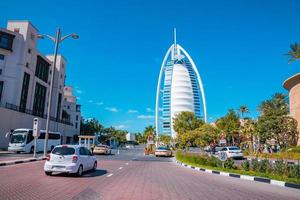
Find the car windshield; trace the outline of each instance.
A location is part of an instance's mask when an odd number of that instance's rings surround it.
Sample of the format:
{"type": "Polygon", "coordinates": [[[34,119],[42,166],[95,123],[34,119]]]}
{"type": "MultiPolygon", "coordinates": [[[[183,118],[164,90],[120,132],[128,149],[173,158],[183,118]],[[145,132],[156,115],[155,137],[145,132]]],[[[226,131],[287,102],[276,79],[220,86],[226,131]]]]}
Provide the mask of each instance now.
{"type": "Polygon", "coordinates": [[[107,148],[107,146],[103,145],[98,145],[97,147],[107,148]]]}
{"type": "Polygon", "coordinates": [[[229,150],[241,150],[237,147],[229,147],[229,150]]]}
{"type": "Polygon", "coordinates": [[[75,153],[75,149],[72,147],[57,147],[53,149],[52,154],[61,155],[71,155],[75,153]]]}
{"type": "Polygon", "coordinates": [[[19,132],[15,133],[12,135],[10,143],[24,143],[26,139],[26,133],[22,132],[18,133],[19,132]]]}
{"type": "Polygon", "coordinates": [[[171,150],[167,147],[158,147],[157,150],[171,150]]]}

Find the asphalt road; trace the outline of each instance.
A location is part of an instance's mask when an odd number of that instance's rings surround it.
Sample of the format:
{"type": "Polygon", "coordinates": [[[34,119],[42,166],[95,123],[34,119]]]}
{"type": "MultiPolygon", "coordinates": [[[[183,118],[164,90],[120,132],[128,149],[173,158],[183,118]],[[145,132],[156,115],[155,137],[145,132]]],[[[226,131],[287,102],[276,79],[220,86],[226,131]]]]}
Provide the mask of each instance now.
{"type": "Polygon", "coordinates": [[[158,158],[151,156],[144,156],[142,147],[131,150],[121,150],[119,155],[114,151],[115,155],[103,156],[97,156],[99,164],[97,171],[85,173],[83,177],[75,177],[62,174],[51,176],[45,176],[43,169],[44,161],[40,161],[9,166],[0,167],[0,199],[56,199],[88,199],[122,200],[165,199],[178,199],[182,200],[189,199],[203,200],[226,199],[259,199],[286,200],[300,199],[300,191],[295,189],[287,188],[256,182],[210,174],[182,167],[172,162],[172,158],[158,158]]]}

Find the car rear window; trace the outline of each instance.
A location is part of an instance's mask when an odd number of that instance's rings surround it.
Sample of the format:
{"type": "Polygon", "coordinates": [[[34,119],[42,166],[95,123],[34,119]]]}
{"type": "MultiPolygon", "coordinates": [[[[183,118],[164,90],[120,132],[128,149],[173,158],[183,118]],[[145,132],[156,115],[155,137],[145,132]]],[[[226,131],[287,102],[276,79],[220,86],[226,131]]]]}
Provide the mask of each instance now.
{"type": "Polygon", "coordinates": [[[52,154],[63,155],[71,155],[75,153],[75,149],[71,147],[57,147],[53,149],[52,154]]]}
{"type": "Polygon", "coordinates": [[[237,147],[229,147],[229,150],[241,150],[237,147]]]}

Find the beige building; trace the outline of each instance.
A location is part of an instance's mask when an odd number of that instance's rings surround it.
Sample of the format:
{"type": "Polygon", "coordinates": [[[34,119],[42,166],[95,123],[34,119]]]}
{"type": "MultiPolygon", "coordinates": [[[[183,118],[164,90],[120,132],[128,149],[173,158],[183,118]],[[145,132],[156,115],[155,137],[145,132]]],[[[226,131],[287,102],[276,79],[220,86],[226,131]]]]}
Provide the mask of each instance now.
{"type": "MultiPolygon", "coordinates": [[[[300,134],[300,73],[299,73],[289,78],[284,82],[283,87],[289,91],[289,95],[290,113],[291,117],[295,118],[297,120],[298,124],[298,131],[300,134]]],[[[298,145],[300,145],[300,139],[298,139],[298,145]]]]}
{"type": "MultiPolygon", "coordinates": [[[[45,129],[48,101],[48,97],[50,86],[50,79],[53,67],[52,65],[53,55],[45,55],[39,51],[37,47],[39,31],[30,21],[8,21],[6,28],[0,28],[0,149],[6,149],[10,140],[6,137],[6,133],[14,129],[21,128],[32,128],[33,122],[33,118],[38,117],[41,121],[41,129],[45,129]]],[[[70,94],[66,93],[65,88],[67,61],[62,55],[58,55],[54,73],[53,91],[52,95],[49,130],[62,133],[62,143],[72,143],[74,135],[79,135],[80,127],[80,105],[78,105],[74,96],[71,102],[69,99],[70,94]]]]}

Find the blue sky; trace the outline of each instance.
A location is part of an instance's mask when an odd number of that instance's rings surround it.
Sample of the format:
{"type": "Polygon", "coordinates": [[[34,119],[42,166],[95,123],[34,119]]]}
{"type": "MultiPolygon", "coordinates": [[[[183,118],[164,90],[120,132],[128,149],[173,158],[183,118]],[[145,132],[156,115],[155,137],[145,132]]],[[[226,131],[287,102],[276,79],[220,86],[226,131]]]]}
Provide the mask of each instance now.
{"type": "MultiPolygon", "coordinates": [[[[29,20],[39,29],[41,33],[54,34],[56,26],[60,26],[65,34],[75,32],[80,35],[80,40],[67,40],[63,42],[59,51],[68,59],[67,72],[67,84],[74,86],[85,118],[95,117],[106,126],[114,126],[131,131],[140,131],[147,125],[154,123],[155,92],[160,65],[166,51],[172,43],[172,28],[177,27],[177,42],[187,50],[194,60],[202,77],[206,93],[208,110],[208,117],[211,122],[226,113],[229,108],[237,108],[242,104],[248,105],[252,116],[256,116],[258,104],[276,92],[288,93],[282,88],[283,81],[300,70],[300,63],[287,64],[287,58],[284,54],[289,50],[289,45],[296,41],[300,42],[300,1],[261,0],[237,1],[233,0],[215,1],[161,1],[157,0],[145,1],[93,1],[89,0],[81,1],[77,0],[69,1],[19,1],[12,0],[1,2],[0,26],[5,27],[8,20],[29,20]]],[[[46,54],[52,53],[54,49],[50,41],[39,41],[39,50],[46,54]]]]}

